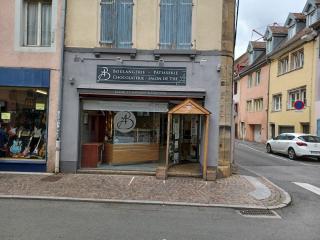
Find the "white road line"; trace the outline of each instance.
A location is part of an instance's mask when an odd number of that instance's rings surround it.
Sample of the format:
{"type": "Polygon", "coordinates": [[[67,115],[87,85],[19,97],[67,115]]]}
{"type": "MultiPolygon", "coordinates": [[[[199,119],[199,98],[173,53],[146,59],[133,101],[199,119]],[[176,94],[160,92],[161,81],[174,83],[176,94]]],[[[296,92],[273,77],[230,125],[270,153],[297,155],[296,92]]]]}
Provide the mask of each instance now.
{"type": "Polygon", "coordinates": [[[132,177],[131,181],[129,182],[128,186],[130,186],[133,181],[135,177],[132,177]]]}
{"type": "Polygon", "coordinates": [[[295,184],[312,192],[320,196],[320,188],[317,187],[313,185],[306,183],[292,182],[295,184]]]}
{"type": "MultiPolygon", "coordinates": [[[[257,152],[262,153],[271,157],[279,159],[283,161],[291,162],[293,161],[282,157],[272,155],[267,153],[253,148],[245,144],[239,143],[238,142],[238,146],[241,145],[239,146],[243,146],[257,152]]],[[[295,162],[297,161],[293,162],[294,163],[306,166],[319,166],[317,165],[307,164],[299,162],[295,162]]]]}

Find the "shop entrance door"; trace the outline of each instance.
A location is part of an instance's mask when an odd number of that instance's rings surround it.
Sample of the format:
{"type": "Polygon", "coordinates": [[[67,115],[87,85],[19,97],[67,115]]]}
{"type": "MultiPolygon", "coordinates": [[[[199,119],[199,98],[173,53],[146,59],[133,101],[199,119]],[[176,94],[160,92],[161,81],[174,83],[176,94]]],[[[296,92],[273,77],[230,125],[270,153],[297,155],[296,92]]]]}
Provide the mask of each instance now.
{"type": "Polygon", "coordinates": [[[199,115],[173,115],[172,133],[173,132],[171,141],[174,146],[171,146],[172,164],[178,164],[195,163],[199,162],[199,151],[200,135],[201,123],[199,115]]]}

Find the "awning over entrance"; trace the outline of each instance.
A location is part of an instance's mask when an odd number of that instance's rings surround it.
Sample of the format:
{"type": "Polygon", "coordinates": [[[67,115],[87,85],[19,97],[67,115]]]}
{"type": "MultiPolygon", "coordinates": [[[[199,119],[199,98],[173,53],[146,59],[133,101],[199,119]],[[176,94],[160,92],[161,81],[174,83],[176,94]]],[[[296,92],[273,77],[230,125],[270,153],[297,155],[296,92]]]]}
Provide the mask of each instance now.
{"type": "Polygon", "coordinates": [[[121,90],[117,84],[109,84],[107,87],[106,84],[93,84],[95,85],[87,84],[81,84],[77,87],[80,96],[109,96],[114,97],[118,96],[135,97],[146,97],[169,98],[178,98],[187,99],[185,98],[201,99],[205,98],[206,94],[206,90],[204,89],[191,88],[187,87],[161,86],[143,86],[143,90],[141,86],[130,86],[126,87],[125,85],[121,85],[121,90]]]}

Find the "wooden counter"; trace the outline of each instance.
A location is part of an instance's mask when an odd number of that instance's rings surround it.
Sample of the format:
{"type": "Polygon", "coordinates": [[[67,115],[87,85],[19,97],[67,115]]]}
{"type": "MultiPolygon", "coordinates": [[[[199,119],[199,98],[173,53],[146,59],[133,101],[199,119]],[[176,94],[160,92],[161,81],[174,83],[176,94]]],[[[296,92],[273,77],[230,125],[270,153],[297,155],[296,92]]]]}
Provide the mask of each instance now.
{"type": "Polygon", "coordinates": [[[113,144],[105,143],[105,158],[106,162],[112,165],[130,164],[146,162],[159,160],[159,144],[113,144]]]}

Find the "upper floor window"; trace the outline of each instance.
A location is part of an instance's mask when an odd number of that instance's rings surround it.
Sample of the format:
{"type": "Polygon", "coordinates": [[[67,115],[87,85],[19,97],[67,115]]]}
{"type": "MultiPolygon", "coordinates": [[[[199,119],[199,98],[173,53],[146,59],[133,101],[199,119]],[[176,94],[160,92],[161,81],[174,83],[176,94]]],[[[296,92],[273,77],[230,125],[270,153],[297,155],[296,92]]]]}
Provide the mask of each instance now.
{"type": "Polygon", "coordinates": [[[133,0],[101,0],[101,24],[100,43],[111,47],[120,48],[132,48],[132,30],[133,8],[133,0]]]}
{"type": "Polygon", "coordinates": [[[272,51],[272,40],[267,40],[266,45],[266,52],[269,53],[272,51]]]}
{"type": "Polygon", "coordinates": [[[281,111],[282,101],[282,95],[280,94],[276,94],[278,95],[274,95],[272,101],[273,112],[274,111],[281,111]]]}
{"type": "Polygon", "coordinates": [[[254,61],[254,55],[253,51],[251,52],[249,52],[249,64],[251,65],[254,61]]]}
{"type": "Polygon", "coordinates": [[[253,81],[252,74],[250,74],[249,73],[248,78],[247,82],[248,80],[247,84],[247,87],[250,88],[253,86],[253,81]]]}
{"type": "Polygon", "coordinates": [[[254,111],[258,112],[263,110],[263,98],[258,98],[260,99],[254,99],[254,111]]]}
{"type": "Polygon", "coordinates": [[[255,77],[255,84],[256,86],[260,84],[261,80],[261,71],[257,71],[255,77]]]}
{"type": "Polygon", "coordinates": [[[234,95],[237,95],[238,91],[238,82],[236,81],[234,81],[234,95]]]}
{"type": "Polygon", "coordinates": [[[291,58],[291,68],[292,70],[300,68],[302,68],[304,64],[304,54],[303,50],[299,50],[299,51],[292,53],[291,58]]]}
{"type": "Polygon", "coordinates": [[[281,74],[287,73],[289,70],[289,57],[287,57],[289,56],[285,57],[280,60],[279,59],[278,66],[278,72],[279,76],[281,74]]]}
{"type": "Polygon", "coordinates": [[[253,104],[252,103],[253,101],[252,100],[248,100],[246,103],[246,111],[248,112],[252,112],[253,108],[253,104]]]}
{"type": "Polygon", "coordinates": [[[307,88],[303,87],[302,88],[291,90],[288,91],[288,109],[294,109],[294,103],[298,100],[304,101],[305,107],[307,103],[306,94],[306,89],[307,88]]]}
{"type": "Polygon", "coordinates": [[[51,26],[52,4],[52,0],[24,0],[24,46],[44,46],[46,47],[51,46],[51,26]]]}
{"type": "Polygon", "coordinates": [[[159,45],[160,49],[190,49],[192,46],[191,40],[192,32],[192,0],[161,0],[160,7],[160,41],[159,45]]]}
{"type": "Polygon", "coordinates": [[[307,17],[306,22],[307,20],[307,26],[309,26],[313,24],[315,21],[316,23],[317,18],[316,11],[315,9],[314,11],[308,14],[307,17]]]}
{"type": "Polygon", "coordinates": [[[296,33],[296,28],[294,24],[293,26],[289,27],[288,30],[288,39],[291,39],[296,33]]]}

